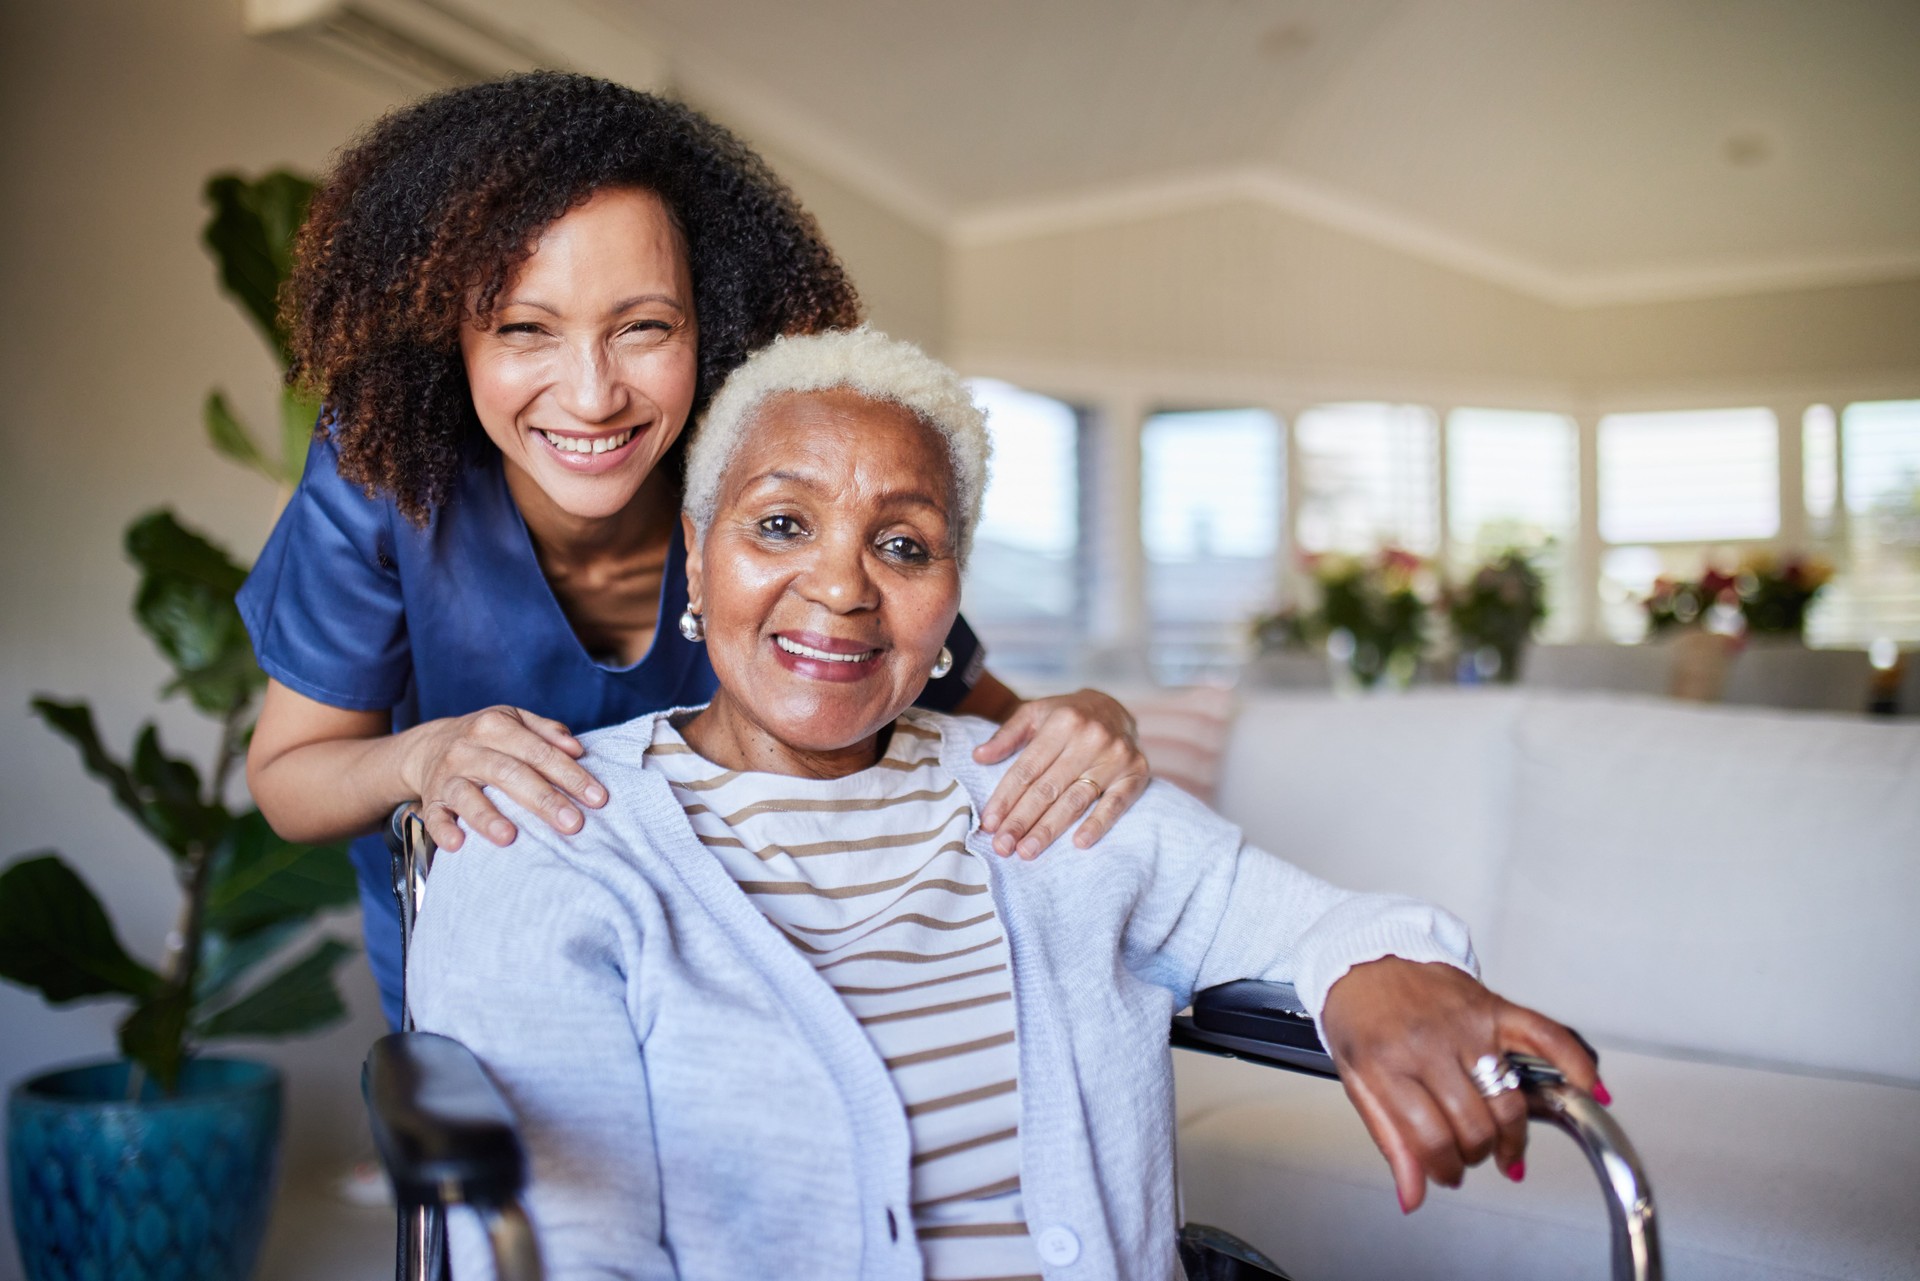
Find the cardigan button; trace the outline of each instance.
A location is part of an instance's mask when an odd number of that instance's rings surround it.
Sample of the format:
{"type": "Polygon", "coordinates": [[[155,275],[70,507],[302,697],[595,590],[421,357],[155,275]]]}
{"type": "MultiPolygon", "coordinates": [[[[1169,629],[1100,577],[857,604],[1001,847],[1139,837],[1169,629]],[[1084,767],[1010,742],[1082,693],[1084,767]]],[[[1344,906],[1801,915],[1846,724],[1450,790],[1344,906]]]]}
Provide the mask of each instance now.
{"type": "Polygon", "coordinates": [[[1038,1255],[1044,1263],[1056,1266],[1066,1266],[1075,1263],[1080,1254],[1080,1243],[1077,1236],[1070,1228],[1063,1226],[1053,1226],[1041,1232],[1035,1242],[1038,1255]]]}

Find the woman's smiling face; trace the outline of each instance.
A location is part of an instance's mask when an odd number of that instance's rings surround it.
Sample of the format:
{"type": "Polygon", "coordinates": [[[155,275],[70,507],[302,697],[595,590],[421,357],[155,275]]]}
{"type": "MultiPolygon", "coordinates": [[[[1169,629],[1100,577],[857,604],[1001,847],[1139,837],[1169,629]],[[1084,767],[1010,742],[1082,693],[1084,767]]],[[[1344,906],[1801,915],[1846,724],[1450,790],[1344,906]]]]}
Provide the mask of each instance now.
{"type": "Polygon", "coordinates": [[[710,658],[721,688],[711,711],[734,741],[791,756],[859,752],[922,691],[959,608],[961,581],[951,522],[954,482],[945,439],[907,410],[846,389],[778,395],[760,407],[721,479],[716,513],[703,537],[690,530],[689,586],[694,608],[704,616],[710,658]]]}
{"type": "Polygon", "coordinates": [[[528,259],[502,292],[488,324],[470,323],[461,332],[462,353],[477,415],[515,482],[529,481],[554,507],[576,519],[600,519],[623,511],[686,424],[698,376],[691,276],[682,237],[658,195],[629,187],[602,190],[546,228],[528,259]]]}

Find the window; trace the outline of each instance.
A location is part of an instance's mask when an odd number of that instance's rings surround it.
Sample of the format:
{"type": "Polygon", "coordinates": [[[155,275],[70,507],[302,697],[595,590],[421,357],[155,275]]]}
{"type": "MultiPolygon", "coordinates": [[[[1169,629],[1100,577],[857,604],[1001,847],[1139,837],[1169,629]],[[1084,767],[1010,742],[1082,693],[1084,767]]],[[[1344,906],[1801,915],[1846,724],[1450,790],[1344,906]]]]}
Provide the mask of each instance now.
{"type": "Polygon", "coordinates": [[[1297,532],[1300,547],[1307,552],[1340,551],[1364,555],[1389,544],[1429,556],[1439,551],[1437,429],[1433,412],[1421,406],[1370,403],[1320,405],[1302,413],[1296,426],[1296,459],[1301,472],[1297,532]]]}
{"type": "Polygon", "coordinates": [[[1631,642],[1644,635],[1645,619],[1641,603],[1660,575],[1695,577],[1711,559],[1728,559],[1736,544],[1770,541],[1780,530],[1778,420],[1765,408],[1608,415],[1599,422],[1599,522],[1603,553],[1601,565],[1602,624],[1614,639],[1631,642]]]}
{"type": "Polygon", "coordinates": [[[1460,576],[1506,549],[1528,551],[1546,580],[1549,612],[1541,632],[1551,638],[1570,636],[1575,613],[1569,552],[1578,533],[1578,442],[1575,421],[1561,414],[1468,408],[1451,411],[1446,422],[1449,571],[1460,576]]]}
{"type": "Polygon", "coordinates": [[[986,411],[994,450],[992,474],[965,584],[964,609],[969,622],[985,640],[993,666],[1001,672],[1058,674],[1072,661],[1084,612],[1079,467],[1081,415],[1072,405],[1001,382],[976,378],[968,383],[977,403],[986,411]]]}
{"type": "Polygon", "coordinates": [[[1240,653],[1248,619],[1273,604],[1284,505],[1280,425],[1272,415],[1257,409],[1158,413],[1147,420],[1141,433],[1142,534],[1147,563],[1147,592],[1155,665],[1166,679],[1181,679],[1231,663],[1240,653]]]}
{"type": "Polygon", "coordinates": [[[1920,642],[1920,401],[1859,402],[1845,407],[1838,420],[1835,509],[1844,508],[1844,519],[1831,522],[1838,535],[1827,543],[1840,571],[1809,619],[1809,637],[1817,643],[1859,645],[1883,638],[1920,642]]]}
{"type": "Polygon", "coordinates": [[[1765,409],[1608,415],[1599,424],[1600,533],[1605,543],[1704,543],[1771,538],[1779,531],[1778,438],[1775,416],[1765,409]]]}

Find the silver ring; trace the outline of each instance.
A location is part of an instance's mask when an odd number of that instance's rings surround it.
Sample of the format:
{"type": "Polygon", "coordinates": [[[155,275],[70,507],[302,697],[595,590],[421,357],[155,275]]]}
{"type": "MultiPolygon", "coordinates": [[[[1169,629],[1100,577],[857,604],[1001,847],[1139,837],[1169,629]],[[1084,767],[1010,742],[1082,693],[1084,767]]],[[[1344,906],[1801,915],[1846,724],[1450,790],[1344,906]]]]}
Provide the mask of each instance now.
{"type": "Polygon", "coordinates": [[[1485,1098],[1490,1100],[1520,1087],[1520,1074],[1509,1061],[1493,1054],[1486,1054],[1477,1059],[1468,1071],[1479,1093],[1485,1098]]]}

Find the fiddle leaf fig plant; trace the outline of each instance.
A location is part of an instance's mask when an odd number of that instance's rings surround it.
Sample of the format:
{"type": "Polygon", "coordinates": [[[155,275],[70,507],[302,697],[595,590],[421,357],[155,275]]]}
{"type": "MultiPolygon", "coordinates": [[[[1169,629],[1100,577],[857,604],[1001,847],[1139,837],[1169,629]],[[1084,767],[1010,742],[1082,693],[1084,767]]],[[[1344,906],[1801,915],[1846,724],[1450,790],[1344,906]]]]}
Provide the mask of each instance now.
{"type": "MultiPolygon", "coordinates": [[[[333,974],[353,948],[324,935],[262,979],[258,973],[307,934],[315,914],[352,903],[356,890],[344,845],[301,845],[277,837],[256,808],[235,812],[226,802],[233,769],[244,757],[257,697],[266,685],[234,602],[247,568],[164,509],[137,518],[125,533],[125,548],[141,575],[132,610],[138,622],[174,671],[161,696],[182,695],[220,725],[212,766],[204,777],[194,762],[168,753],[153,722],[142,725],[124,756],[104,742],[87,703],[35,698],[35,714],[77,750],[83,766],[168,856],[184,898],[157,969],[130,956],[92,889],[54,852],[22,856],[0,873],[0,976],[36,990],[52,1004],[115,996],[133,1003],[117,1032],[121,1051],[163,1090],[171,1092],[186,1058],[203,1042],[232,1037],[281,1037],[320,1029],[346,1015],[333,974]]],[[[252,183],[228,174],[210,180],[205,193],[214,210],[204,235],[225,285],[285,361],[288,342],[278,323],[276,298],[290,268],[289,248],[313,185],[294,174],[274,173],[252,183]]],[[[287,424],[301,414],[299,437],[287,430],[280,462],[268,460],[216,391],[208,398],[208,430],[219,451],[285,485],[297,481],[315,411],[282,400],[287,424]]]]}
{"type": "MultiPolygon", "coordinates": [[[[275,351],[284,369],[291,361],[290,343],[278,312],[281,289],[291,272],[293,242],[316,186],[309,178],[287,171],[277,171],[250,181],[230,172],[209,179],[204,194],[214,211],[203,231],[203,241],[219,264],[222,285],[275,351]]],[[[319,406],[284,384],[280,393],[279,459],[272,458],[257,442],[255,434],[242,423],[220,389],[209,392],[204,407],[204,422],[210,441],[223,456],[288,488],[298,482],[319,406]]]]}

